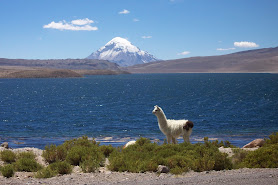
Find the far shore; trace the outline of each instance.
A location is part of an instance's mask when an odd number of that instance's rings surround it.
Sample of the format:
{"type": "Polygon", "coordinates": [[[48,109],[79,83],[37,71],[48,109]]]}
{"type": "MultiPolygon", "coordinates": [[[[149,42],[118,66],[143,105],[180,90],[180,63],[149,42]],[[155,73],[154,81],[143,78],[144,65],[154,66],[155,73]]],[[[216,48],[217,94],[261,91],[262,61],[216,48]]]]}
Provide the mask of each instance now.
{"type": "Polygon", "coordinates": [[[0,78],[52,78],[80,78],[85,76],[83,75],[112,75],[125,74],[129,74],[129,73],[125,71],[101,70],[78,70],[62,69],[42,68],[38,68],[19,66],[0,66],[0,78]]]}

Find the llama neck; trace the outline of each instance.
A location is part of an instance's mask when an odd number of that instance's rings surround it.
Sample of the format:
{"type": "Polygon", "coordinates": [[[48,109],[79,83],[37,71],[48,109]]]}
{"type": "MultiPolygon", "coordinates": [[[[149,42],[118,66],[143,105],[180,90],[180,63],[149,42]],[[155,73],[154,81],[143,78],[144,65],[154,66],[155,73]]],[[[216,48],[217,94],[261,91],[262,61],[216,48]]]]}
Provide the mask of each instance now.
{"type": "Polygon", "coordinates": [[[160,126],[161,128],[162,126],[162,128],[167,126],[167,119],[164,113],[165,112],[161,112],[161,113],[157,115],[158,122],[160,126]]]}

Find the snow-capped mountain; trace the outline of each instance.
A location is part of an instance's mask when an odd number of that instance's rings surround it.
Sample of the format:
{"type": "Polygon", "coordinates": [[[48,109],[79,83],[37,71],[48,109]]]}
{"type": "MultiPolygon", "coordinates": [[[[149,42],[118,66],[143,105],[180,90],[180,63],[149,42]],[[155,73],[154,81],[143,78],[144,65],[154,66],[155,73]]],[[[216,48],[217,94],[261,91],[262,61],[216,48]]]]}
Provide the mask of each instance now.
{"type": "Polygon", "coordinates": [[[139,48],[133,45],[126,39],[119,37],[115,37],[104,46],[95,52],[94,52],[89,56],[86,58],[91,59],[108,60],[108,61],[116,63],[121,66],[131,66],[133,65],[146,63],[155,61],[159,60],[152,55],[145,51],[140,50],[139,48]]]}

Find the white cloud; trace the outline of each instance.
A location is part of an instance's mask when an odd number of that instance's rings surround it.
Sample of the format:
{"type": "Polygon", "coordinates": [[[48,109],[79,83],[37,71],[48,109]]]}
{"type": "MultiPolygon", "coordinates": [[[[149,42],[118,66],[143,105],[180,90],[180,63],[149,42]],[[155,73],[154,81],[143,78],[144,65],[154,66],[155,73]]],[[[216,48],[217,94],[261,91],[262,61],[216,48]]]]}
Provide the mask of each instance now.
{"type": "Polygon", "coordinates": [[[72,20],[71,23],[75,25],[85,25],[89,24],[94,23],[94,21],[87,18],[83,19],[72,20]]]}
{"type": "Polygon", "coordinates": [[[225,51],[237,49],[235,48],[218,48],[215,50],[220,51],[225,51]]]}
{"type": "Polygon", "coordinates": [[[185,51],[177,54],[178,55],[187,55],[191,53],[189,51],[185,51]]]}
{"type": "Polygon", "coordinates": [[[141,21],[139,19],[135,18],[134,17],[133,21],[136,22],[141,21]]]}
{"type": "Polygon", "coordinates": [[[152,38],[152,36],[142,36],[143,39],[148,39],[152,38]]]}
{"type": "Polygon", "coordinates": [[[75,20],[71,21],[71,23],[66,22],[65,20],[57,22],[52,21],[52,22],[48,24],[43,26],[43,28],[56,29],[61,30],[65,30],[82,31],[94,31],[98,30],[98,27],[94,27],[89,25],[95,21],[90,20],[86,18],[87,19],[83,19],[75,20]]]}
{"type": "Polygon", "coordinates": [[[122,14],[129,14],[131,12],[125,9],[124,10],[117,13],[122,14]]]}
{"type": "Polygon", "coordinates": [[[234,42],[234,46],[237,47],[250,48],[259,47],[259,45],[253,42],[241,41],[243,42],[234,42]]]}

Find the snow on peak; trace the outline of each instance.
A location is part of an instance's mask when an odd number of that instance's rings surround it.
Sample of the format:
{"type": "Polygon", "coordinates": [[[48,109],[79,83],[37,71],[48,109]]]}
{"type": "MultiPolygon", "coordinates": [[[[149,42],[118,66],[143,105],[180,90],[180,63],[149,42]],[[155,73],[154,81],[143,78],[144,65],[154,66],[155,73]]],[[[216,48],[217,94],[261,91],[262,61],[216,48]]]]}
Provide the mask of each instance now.
{"type": "Polygon", "coordinates": [[[116,37],[114,38],[105,45],[106,46],[114,45],[114,48],[119,48],[123,50],[125,52],[138,52],[140,49],[135,46],[131,44],[131,42],[126,39],[120,37],[116,37]]]}
{"type": "Polygon", "coordinates": [[[147,52],[141,50],[137,47],[131,44],[131,42],[124,38],[119,37],[115,37],[104,46],[100,48],[100,49],[93,53],[88,57],[87,58],[91,59],[95,59],[108,60],[112,62],[114,62],[120,65],[121,66],[129,66],[137,64],[145,63],[154,61],[158,60],[155,57],[151,55],[147,52]]]}

